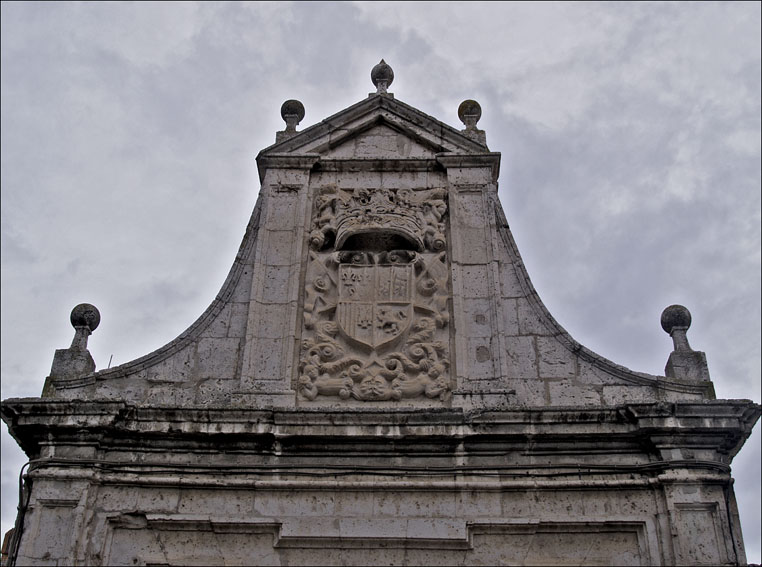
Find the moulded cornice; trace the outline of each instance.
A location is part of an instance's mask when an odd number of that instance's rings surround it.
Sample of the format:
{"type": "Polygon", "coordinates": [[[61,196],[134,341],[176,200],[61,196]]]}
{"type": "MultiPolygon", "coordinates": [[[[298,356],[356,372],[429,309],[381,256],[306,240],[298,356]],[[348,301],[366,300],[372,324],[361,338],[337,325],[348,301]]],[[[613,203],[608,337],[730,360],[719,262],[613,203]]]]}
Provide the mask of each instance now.
{"type": "Polygon", "coordinates": [[[762,410],[761,406],[748,400],[724,400],[699,403],[643,403],[601,408],[541,408],[470,412],[459,409],[410,409],[264,410],[188,407],[140,407],[122,402],[105,401],[51,400],[36,398],[15,398],[2,402],[2,416],[11,434],[30,455],[37,453],[39,446],[54,441],[64,444],[68,442],[110,444],[109,440],[131,438],[134,447],[149,446],[159,439],[169,439],[180,448],[187,442],[216,445],[227,437],[255,451],[264,437],[271,440],[331,438],[332,443],[366,443],[384,445],[395,439],[408,443],[437,441],[459,443],[472,438],[481,446],[493,439],[504,447],[509,439],[532,439],[533,446],[546,445],[563,454],[570,444],[581,443],[603,448],[650,439],[649,446],[662,447],[701,447],[732,457],[750,433],[762,410]]]}

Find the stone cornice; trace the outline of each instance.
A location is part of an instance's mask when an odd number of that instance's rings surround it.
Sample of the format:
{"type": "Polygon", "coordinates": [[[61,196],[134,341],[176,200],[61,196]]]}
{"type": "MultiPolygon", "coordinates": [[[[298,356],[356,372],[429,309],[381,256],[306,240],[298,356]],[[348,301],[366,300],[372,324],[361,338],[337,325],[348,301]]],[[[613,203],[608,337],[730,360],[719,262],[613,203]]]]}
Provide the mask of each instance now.
{"type": "Polygon", "coordinates": [[[316,167],[323,171],[353,172],[356,171],[430,171],[441,170],[442,166],[437,159],[413,158],[385,159],[373,158],[324,158],[319,161],[316,167]]]}
{"type": "Polygon", "coordinates": [[[312,450],[316,447],[348,448],[361,442],[363,451],[373,448],[395,454],[404,447],[461,446],[478,454],[490,447],[551,454],[589,452],[593,449],[631,452],[638,446],[656,451],[685,447],[717,453],[719,462],[728,462],[748,436],[762,408],[749,400],[726,400],[701,403],[672,403],[634,404],[600,409],[582,408],[522,409],[474,412],[450,409],[420,411],[415,409],[373,410],[255,410],[220,408],[139,407],[120,402],[102,401],[64,401],[26,398],[5,400],[2,404],[2,417],[14,437],[30,456],[38,455],[41,445],[95,445],[105,448],[127,444],[134,450],[155,450],[166,442],[180,452],[194,446],[222,452],[231,443],[239,450],[270,452],[276,443],[312,450]]]}
{"type": "Polygon", "coordinates": [[[260,182],[264,180],[264,172],[268,169],[272,168],[291,169],[311,169],[321,159],[319,154],[312,153],[298,154],[276,153],[270,153],[266,155],[260,155],[257,159],[260,172],[260,182]]]}
{"type": "Polygon", "coordinates": [[[451,154],[443,153],[436,156],[437,161],[443,165],[446,169],[451,168],[460,168],[487,167],[491,168],[492,178],[492,183],[497,183],[499,174],[501,154],[498,152],[485,152],[478,154],[451,154]]]}

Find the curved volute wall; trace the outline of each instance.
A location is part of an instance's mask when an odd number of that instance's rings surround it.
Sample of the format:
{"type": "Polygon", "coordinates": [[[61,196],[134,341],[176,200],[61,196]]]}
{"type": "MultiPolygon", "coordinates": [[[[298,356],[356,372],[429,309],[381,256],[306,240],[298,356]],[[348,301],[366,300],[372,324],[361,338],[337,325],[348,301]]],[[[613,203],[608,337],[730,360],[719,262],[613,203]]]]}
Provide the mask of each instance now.
{"type": "MultiPolygon", "coordinates": [[[[218,296],[201,317],[177,339],[137,360],[107,370],[76,376],[58,376],[52,371],[44,395],[72,399],[115,399],[150,405],[252,407],[338,407],[370,405],[376,407],[461,407],[465,409],[554,406],[600,406],[634,402],[713,399],[714,393],[707,376],[702,380],[658,377],[630,371],[587,350],[571,338],[544,307],[531,284],[496,195],[500,155],[487,149],[483,131],[476,129],[472,100],[464,107],[466,129],[460,132],[381,92],[299,133],[294,128],[300,118],[296,101],[288,101],[287,130],[278,134],[279,141],[258,156],[262,187],[236,260],[218,296]],[[347,380],[346,370],[305,353],[322,339],[312,326],[316,300],[325,302],[321,321],[328,330],[341,316],[341,290],[335,290],[332,307],[324,289],[315,288],[316,269],[330,269],[332,226],[346,224],[360,190],[395,201],[399,215],[409,214],[394,232],[402,243],[408,234],[417,267],[404,268],[419,282],[437,279],[429,274],[441,269],[436,293],[421,292],[397,313],[405,323],[398,331],[413,334],[417,320],[437,320],[428,339],[439,351],[425,362],[408,356],[406,364],[417,369],[405,376],[390,360],[391,350],[346,332],[339,346],[346,361],[378,359],[379,376],[397,371],[397,394],[365,394],[339,383],[347,380]],[[444,203],[432,213],[434,199],[444,203]]],[[[351,234],[370,234],[380,226],[378,219],[367,227],[353,228],[338,242],[371,242],[369,238],[352,240],[351,234]]],[[[416,347],[410,340],[397,350],[416,347]]]]}

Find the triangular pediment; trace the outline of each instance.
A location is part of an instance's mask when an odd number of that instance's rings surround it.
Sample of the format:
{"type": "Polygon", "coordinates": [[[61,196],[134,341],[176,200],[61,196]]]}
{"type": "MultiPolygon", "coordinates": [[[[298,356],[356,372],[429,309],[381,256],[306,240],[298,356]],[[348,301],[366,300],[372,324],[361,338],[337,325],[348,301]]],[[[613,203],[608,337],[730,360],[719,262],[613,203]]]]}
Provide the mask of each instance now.
{"type": "Polygon", "coordinates": [[[374,95],[262,151],[259,156],[293,154],[317,154],[326,159],[411,158],[427,159],[441,153],[468,154],[482,154],[489,151],[486,146],[468,137],[458,130],[406,104],[387,96],[374,95]]]}

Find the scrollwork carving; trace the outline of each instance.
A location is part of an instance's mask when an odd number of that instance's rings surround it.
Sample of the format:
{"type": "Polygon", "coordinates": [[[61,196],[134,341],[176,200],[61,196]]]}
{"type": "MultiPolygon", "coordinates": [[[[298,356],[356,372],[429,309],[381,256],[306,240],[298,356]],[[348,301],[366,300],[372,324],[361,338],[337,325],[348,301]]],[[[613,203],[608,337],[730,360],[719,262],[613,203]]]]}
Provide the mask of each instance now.
{"type": "Polygon", "coordinates": [[[353,235],[365,232],[384,232],[402,235],[419,251],[443,251],[446,247],[444,219],[447,211],[446,192],[442,189],[432,189],[417,191],[406,189],[395,190],[383,188],[373,189],[339,190],[334,186],[322,188],[316,199],[314,223],[309,240],[312,249],[318,251],[330,246],[333,241],[339,249],[353,235]]]}
{"type": "Polygon", "coordinates": [[[450,388],[448,346],[449,300],[449,275],[445,236],[447,205],[444,190],[375,190],[339,191],[332,187],[324,190],[317,197],[310,241],[311,248],[305,282],[303,339],[299,366],[298,391],[305,400],[316,400],[319,396],[366,401],[395,401],[412,398],[449,399],[450,388]],[[406,242],[416,249],[403,248],[346,250],[338,246],[354,234],[370,234],[368,242],[384,244],[406,242]],[[403,241],[392,239],[388,234],[405,236],[403,241]]]}

